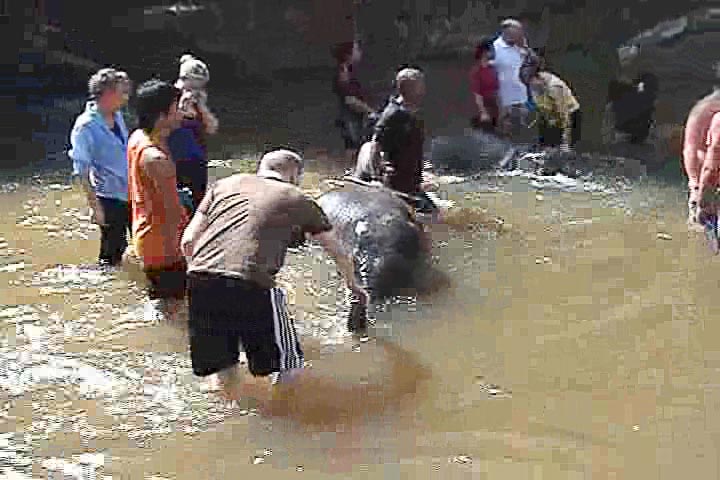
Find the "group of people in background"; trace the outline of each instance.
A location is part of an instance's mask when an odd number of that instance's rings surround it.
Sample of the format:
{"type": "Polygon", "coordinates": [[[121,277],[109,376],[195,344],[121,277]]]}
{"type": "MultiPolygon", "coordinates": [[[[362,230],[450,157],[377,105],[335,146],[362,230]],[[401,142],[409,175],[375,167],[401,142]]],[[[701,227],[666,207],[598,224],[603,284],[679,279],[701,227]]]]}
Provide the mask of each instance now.
{"type": "Polygon", "coordinates": [[[470,73],[470,88],[478,112],[472,119],[472,126],[511,139],[516,138],[519,133],[536,123],[538,129],[537,144],[542,147],[557,147],[568,149],[575,146],[580,138],[581,128],[581,115],[580,104],[568,84],[548,69],[544,58],[530,48],[521,23],[514,19],[506,19],[501,24],[500,34],[496,38],[488,37],[481,40],[475,49],[475,64],[470,73]],[[534,122],[529,121],[534,114],[534,122]]]}
{"type": "MultiPolygon", "coordinates": [[[[431,173],[425,167],[424,155],[425,127],[422,114],[422,106],[426,91],[425,75],[420,67],[404,65],[397,71],[394,81],[395,91],[380,109],[372,108],[356,74],[356,68],[362,57],[361,45],[357,41],[338,44],[333,51],[337,66],[332,89],[338,100],[338,117],[336,122],[344,142],[346,160],[355,162],[354,177],[361,181],[380,184],[400,193],[415,213],[427,214],[433,224],[442,223],[441,211],[428,193],[437,188],[431,173]]],[[[522,24],[513,18],[501,22],[501,30],[496,38],[485,38],[477,46],[475,56],[476,61],[469,75],[469,84],[477,111],[471,122],[473,127],[513,140],[524,137],[534,123],[538,128],[537,144],[542,148],[553,147],[570,150],[580,138],[581,117],[580,104],[567,83],[547,70],[544,60],[529,48],[522,24]]]]}
{"type": "MultiPolygon", "coordinates": [[[[426,135],[421,107],[426,93],[425,74],[418,66],[403,66],[397,71],[394,82],[395,91],[381,108],[373,108],[356,75],[356,68],[362,57],[361,45],[357,41],[338,44],[333,52],[337,67],[332,88],[339,105],[337,122],[344,144],[347,161],[355,161],[354,177],[365,182],[376,182],[401,193],[416,213],[430,214],[431,223],[439,223],[442,216],[428,193],[438,187],[425,167],[423,147],[426,135]]],[[[547,69],[544,59],[529,48],[522,24],[514,19],[505,19],[500,26],[502,31],[494,38],[485,38],[477,45],[474,65],[469,74],[469,84],[476,110],[471,126],[514,141],[526,137],[529,128],[536,124],[538,129],[537,144],[542,148],[572,149],[580,139],[581,125],[580,104],[567,83],[547,69]]]]}
{"type": "Polygon", "coordinates": [[[404,66],[397,71],[394,81],[395,92],[387,100],[381,109],[375,109],[369,104],[353,70],[363,55],[359,42],[349,42],[337,45],[334,53],[337,63],[333,89],[339,101],[339,113],[337,123],[343,138],[347,160],[356,163],[354,176],[362,181],[380,183],[404,195],[403,197],[416,212],[438,214],[437,208],[426,192],[435,187],[424,168],[425,125],[421,113],[422,104],[426,94],[425,74],[418,66],[404,66]]]}

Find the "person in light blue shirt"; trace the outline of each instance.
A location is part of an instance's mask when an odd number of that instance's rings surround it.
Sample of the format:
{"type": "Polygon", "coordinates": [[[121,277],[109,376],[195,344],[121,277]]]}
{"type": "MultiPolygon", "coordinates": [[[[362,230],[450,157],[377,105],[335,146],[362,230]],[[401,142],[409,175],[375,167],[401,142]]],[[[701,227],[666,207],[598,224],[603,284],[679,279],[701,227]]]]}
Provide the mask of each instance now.
{"type": "Polygon", "coordinates": [[[126,73],[112,68],[104,68],[95,73],[88,82],[90,98],[83,113],[78,116],[70,135],[71,148],[68,153],[73,163],[73,173],[80,182],[87,196],[88,204],[92,211],[93,221],[100,227],[101,237],[99,264],[113,266],[119,264],[126,249],[130,222],[130,212],[128,202],[128,167],[127,152],[128,132],[120,110],[127,104],[129,97],[130,83],[126,73]]]}

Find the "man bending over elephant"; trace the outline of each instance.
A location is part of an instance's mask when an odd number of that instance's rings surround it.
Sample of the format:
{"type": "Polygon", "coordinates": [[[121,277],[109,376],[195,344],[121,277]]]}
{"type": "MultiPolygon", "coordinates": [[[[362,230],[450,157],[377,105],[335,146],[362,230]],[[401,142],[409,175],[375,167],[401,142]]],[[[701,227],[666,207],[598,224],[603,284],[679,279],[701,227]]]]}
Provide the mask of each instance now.
{"type": "Polygon", "coordinates": [[[356,295],[366,297],[366,293],[355,285],[352,261],[342,253],[326,216],[317,203],[308,197],[298,188],[303,170],[303,160],[299,155],[288,150],[276,150],[262,157],[256,175],[238,174],[217,181],[208,191],[187,228],[182,239],[182,248],[188,264],[189,327],[191,359],[194,374],[201,377],[214,376],[222,393],[230,399],[248,396],[271,403],[277,399],[271,386],[279,380],[293,379],[292,384],[281,389],[287,394],[287,388],[303,389],[307,385],[321,383],[327,387],[331,382],[302,371],[303,355],[292,320],[287,311],[285,293],[275,286],[275,276],[283,264],[288,247],[302,243],[307,236],[317,240],[336,260],[339,269],[356,295]],[[252,378],[245,377],[238,369],[240,343],[244,349],[252,378]]]}

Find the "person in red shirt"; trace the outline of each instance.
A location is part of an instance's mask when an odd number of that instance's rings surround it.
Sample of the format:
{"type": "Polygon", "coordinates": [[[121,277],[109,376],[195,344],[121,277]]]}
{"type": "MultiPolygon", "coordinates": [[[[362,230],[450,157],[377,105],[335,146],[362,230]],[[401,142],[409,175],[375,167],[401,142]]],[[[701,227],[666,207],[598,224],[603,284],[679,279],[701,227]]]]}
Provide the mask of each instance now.
{"type": "Polygon", "coordinates": [[[472,122],[473,127],[482,129],[488,131],[494,132],[498,125],[499,111],[497,96],[499,87],[497,73],[494,67],[491,63],[494,57],[494,50],[492,40],[487,37],[481,40],[476,48],[475,56],[476,62],[470,73],[470,87],[478,113],[473,117],[472,122]]]}

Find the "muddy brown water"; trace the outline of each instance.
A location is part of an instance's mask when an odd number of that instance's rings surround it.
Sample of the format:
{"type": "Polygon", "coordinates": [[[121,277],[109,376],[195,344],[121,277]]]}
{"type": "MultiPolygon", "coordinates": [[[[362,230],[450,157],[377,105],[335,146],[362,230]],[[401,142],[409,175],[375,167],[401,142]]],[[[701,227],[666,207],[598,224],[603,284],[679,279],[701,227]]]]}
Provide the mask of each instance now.
{"type": "MultiPolygon", "coordinates": [[[[83,195],[67,184],[66,174],[49,172],[2,185],[0,223],[0,471],[9,478],[48,478],[49,471],[79,477],[93,469],[98,478],[131,479],[333,478],[674,479],[691,471],[701,478],[719,477],[720,337],[715,300],[720,270],[699,236],[686,231],[681,189],[650,181],[619,183],[616,179],[575,181],[563,177],[539,178],[519,172],[502,177],[490,175],[471,182],[443,185],[441,194],[458,202],[451,230],[433,232],[436,262],[451,275],[452,287],[428,300],[402,299],[379,313],[380,332],[416,354],[433,375],[406,407],[383,418],[370,418],[347,429],[324,429],[260,415],[250,400],[227,405],[206,392],[191,372],[183,322],[152,324],[142,319],[143,279],[135,265],[105,273],[77,267],[95,261],[99,234],[84,215],[83,195]],[[495,218],[502,218],[502,229],[491,228],[495,218]]],[[[333,266],[314,248],[292,252],[278,281],[287,288],[303,341],[323,348],[307,353],[313,369],[350,384],[381,377],[387,364],[374,343],[355,345],[343,330],[343,292],[333,266]]],[[[332,101],[291,109],[282,128],[271,130],[269,121],[254,130],[245,120],[230,121],[219,156],[236,157],[255,150],[268,139],[279,143],[327,117],[332,101]]],[[[325,147],[337,132],[320,127],[314,134],[318,147],[305,151],[312,160],[304,186],[316,193],[320,177],[342,170],[325,147]]],[[[213,178],[228,175],[244,163],[238,159],[212,169],[213,178]]],[[[262,97],[270,106],[289,100],[279,93],[276,98],[262,97]]]]}

